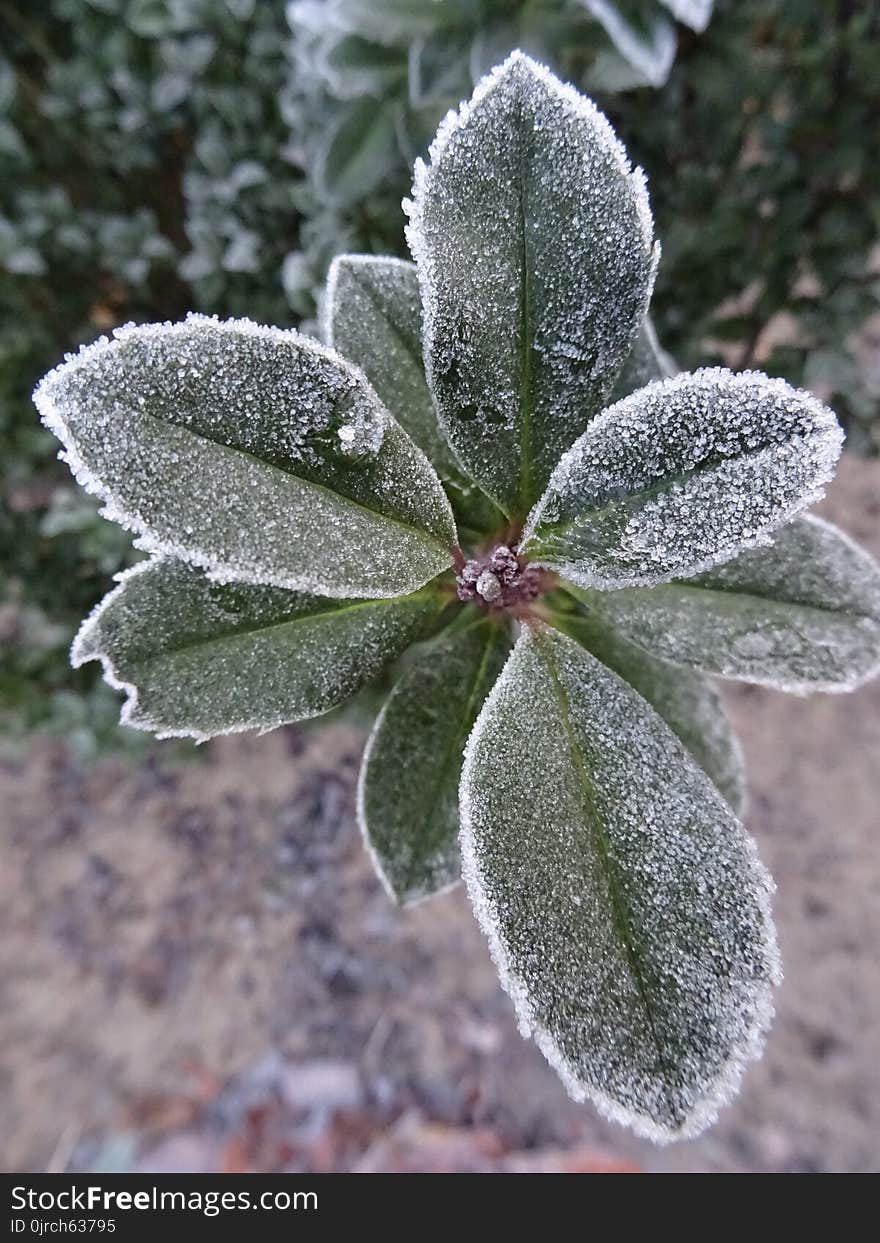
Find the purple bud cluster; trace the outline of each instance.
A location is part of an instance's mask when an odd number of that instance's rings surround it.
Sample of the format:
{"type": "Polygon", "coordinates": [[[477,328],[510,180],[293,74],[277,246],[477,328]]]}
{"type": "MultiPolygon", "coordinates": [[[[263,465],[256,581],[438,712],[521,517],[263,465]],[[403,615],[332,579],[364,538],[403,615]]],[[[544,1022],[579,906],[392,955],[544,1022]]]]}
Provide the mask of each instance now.
{"type": "Polygon", "coordinates": [[[484,556],[467,561],[457,577],[457,595],[460,600],[473,602],[486,607],[498,609],[511,609],[533,602],[545,588],[547,579],[546,572],[536,566],[521,562],[511,547],[503,544],[497,546],[484,556]]]}

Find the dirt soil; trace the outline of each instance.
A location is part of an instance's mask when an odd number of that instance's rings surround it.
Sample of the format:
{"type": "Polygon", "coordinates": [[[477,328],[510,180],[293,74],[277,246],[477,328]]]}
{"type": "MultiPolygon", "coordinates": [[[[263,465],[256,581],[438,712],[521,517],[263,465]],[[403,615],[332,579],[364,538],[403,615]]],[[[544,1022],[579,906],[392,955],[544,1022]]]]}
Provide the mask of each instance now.
{"type": "MultiPolygon", "coordinates": [[[[57,746],[37,745],[26,761],[0,770],[3,864],[0,885],[0,1091],[3,1101],[0,1164],[7,1169],[279,1170],[284,1169],[604,1169],[762,1171],[870,1171],[880,1167],[880,918],[880,773],[880,684],[850,696],[799,700],[752,688],[728,687],[728,698],[751,768],[750,826],[779,886],[775,905],[786,972],[765,1057],[712,1130],[696,1141],[656,1149],[571,1102],[533,1044],[521,1041],[461,889],[401,914],[388,903],[362,851],[352,810],[361,734],[344,726],[220,740],[206,748],[202,763],[174,763],[160,743],[139,768],[117,759],[82,768],[57,746]]],[[[847,459],[823,511],[880,555],[880,466],[847,459]]]]}

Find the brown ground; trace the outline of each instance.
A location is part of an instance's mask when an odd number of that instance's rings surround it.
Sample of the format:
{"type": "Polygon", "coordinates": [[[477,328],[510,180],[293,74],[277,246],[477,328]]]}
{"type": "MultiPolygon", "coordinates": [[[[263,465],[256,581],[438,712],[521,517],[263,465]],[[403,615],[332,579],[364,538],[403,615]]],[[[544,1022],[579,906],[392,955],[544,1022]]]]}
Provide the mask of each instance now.
{"type": "MultiPolygon", "coordinates": [[[[351,809],[361,736],[347,727],[218,741],[200,764],[174,765],[160,745],[139,769],[114,760],[81,769],[56,748],[40,744],[25,764],[0,770],[3,864],[0,886],[0,1092],[3,1098],[0,1166],[21,1169],[601,1168],[609,1155],[648,1170],[869,1171],[880,1167],[880,965],[880,849],[877,842],[880,744],[880,684],[849,697],[818,696],[807,702],[753,689],[731,687],[729,700],[749,759],[752,795],[750,825],[780,888],[775,905],[787,975],[766,1054],[715,1128],[697,1141],[658,1150],[570,1102],[535,1048],[520,1039],[461,891],[400,914],[386,902],[361,849],[351,809]]],[[[880,466],[848,459],[825,510],[880,555],[880,466]]]]}

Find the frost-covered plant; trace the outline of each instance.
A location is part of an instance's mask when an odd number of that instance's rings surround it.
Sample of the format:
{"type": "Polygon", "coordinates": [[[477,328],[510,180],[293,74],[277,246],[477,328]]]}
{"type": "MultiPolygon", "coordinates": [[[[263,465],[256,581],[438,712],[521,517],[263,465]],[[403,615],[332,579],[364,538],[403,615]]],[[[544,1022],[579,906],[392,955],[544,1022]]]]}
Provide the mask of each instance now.
{"type": "Polygon", "coordinates": [[[804,692],[851,689],[878,671],[880,570],[838,530],[803,513],[832,475],[843,437],[833,414],[811,396],[758,373],[711,369],[673,376],[646,316],[658,259],[645,185],[596,107],[519,52],[481,82],[471,101],[446,119],[416,176],[407,235],[416,263],[353,255],[333,263],[325,305],[326,345],[282,329],[194,316],[181,323],[125,328],[72,356],[39,384],[35,400],[77,477],[153,557],[130,571],[84,624],[73,647],[74,664],[100,659],[109,682],[127,693],[122,719],[137,728],[198,739],[316,716],[342,702],[408,652],[367,745],[359,786],[359,816],[368,848],[389,893],[405,904],[464,879],[524,1033],[531,1033],[573,1094],[658,1141],[694,1134],[707,1124],[760,1047],[779,970],[769,906],[772,885],[739,819],[744,793],[738,749],[706,673],[804,692]]]}

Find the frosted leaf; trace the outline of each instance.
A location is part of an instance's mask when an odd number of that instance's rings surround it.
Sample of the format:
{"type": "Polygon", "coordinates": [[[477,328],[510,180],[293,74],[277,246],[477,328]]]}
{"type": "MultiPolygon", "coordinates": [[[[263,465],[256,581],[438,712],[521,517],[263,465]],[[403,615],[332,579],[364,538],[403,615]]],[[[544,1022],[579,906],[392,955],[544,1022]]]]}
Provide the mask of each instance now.
{"type": "Polygon", "coordinates": [[[646,83],[658,87],[666,82],[676,54],[677,40],[674,27],[668,19],[655,13],[644,14],[644,6],[634,8],[625,14],[621,10],[619,0],[581,0],[588,12],[603,28],[619,54],[643,77],[646,83]]]}
{"type": "Polygon", "coordinates": [[[714,0],[659,0],[670,11],[677,20],[699,33],[707,27],[713,11],[714,0]]]}
{"type": "Polygon", "coordinates": [[[448,567],[456,537],[451,511],[438,479],[427,460],[385,410],[361,373],[337,354],[295,332],[193,315],[182,323],[124,328],[73,355],[41,381],[34,398],[45,423],[62,441],[68,463],[79,482],[106,502],[105,514],[142,536],[141,546],[209,569],[220,579],[260,582],[337,597],[391,596],[409,592],[448,567]]]}
{"type": "Polygon", "coordinates": [[[522,517],[540,494],[558,458],[600,408],[644,316],[658,258],[652,243],[652,222],[642,173],[632,170],[624,150],[596,106],[518,51],[479,84],[470,102],[445,118],[431,147],[429,164],[417,163],[407,236],[419,271],[423,299],[426,367],[440,418],[456,454],[471,476],[512,516],[522,517]]]}
{"type": "Polygon", "coordinates": [[[553,625],[571,637],[636,690],[666,722],[720,791],[738,818],[743,816],[746,799],[745,770],[742,750],[731,728],[722,700],[708,680],[696,672],[657,658],[624,637],[594,612],[557,614],[551,619],[553,625]]]}
{"type": "Polygon", "coordinates": [[[730,558],[740,549],[767,542],[772,531],[821,497],[839,456],[843,435],[834,414],[809,394],[757,372],[734,373],[713,367],[651,384],[605,410],[562,458],[543,497],[528,518],[520,550],[579,586],[603,590],[654,583],[699,571],[730,558]]]}
{"type": "Polygon", "coordinates": [[[362,369],[381,400],[434,465],[446,485],[458,520],[471,529],[488,532],[503,526],[503,517],[488,498],[466,477],[442,433],[425,376],[421,340],[421,302],[415,265],[398,259],[365,255],[340,255],[331,264],[323,306],[323,331],[326,342],[362,369]]]}
{"type": "Polygon", "coordinates": [[[330,268],[323,308],[323,329],[326,342],[362,369],[381,400],[440,472],[461,473],[438,424],[422,361],[420,293],[415,265],[398,259],[365,255],[342,255],[335,258],[330,268]]]}
{"type": "Polygon", "coordinates": [[[508,627],[493,620],[482,619],[462,630],[447,632],[420,652],[417,662],[404,672],[377,720],[365,753],[359,782],[358,817],[366,843],[377,870],[391,896],[399,903],[408,904],[448,887],[460,878],[458,791],[464,745],[484,701],[504,663],[510,644],[508,627]]]}
{"type": "Polygon", "coordinates": [[[429,629],[442,610],[445,598],[430,587],[405,597],[372,601],[329,599],[267,586],[213,583],[200,571],[172,558],[146,561],[121,575],[119,584],[83,623],[70,652],[74,667],[98,658],[110,685],[127,692],[121,723],[166,736],[189,736],[201,741],[218,734],[255,729],[263,730],[322,714],[351,696],[429,629]]]}
{"type": "Polygon", "coordinates": [[[616,402],[654,381],[670,377],[678,373],[679,369],[672,358],[660,345],[651,318],[646,317],[631,350],[617,379],[610,399],[616,402]]]}
{"type": "Polygon", "coordinates": [[[795,693],[851,691],[880,672],[880,568],[866,552],[828,523],[808,515],[779,530],[771,547],[751,549],[736,559],[697,577],[653,588],[589,594],[589,602],[631,640],[662,657],[724,677],[764,684],[795,693]]]}
{"type": "Polygon", "coordinates": [[[504,985],[514,1001],[522,1033],[532,1035],[575,1099],[591,1098],[606,1115],[659,1142],[694,1135],[706,1127],[737,1087],[745,1062],[760,1054],[762,1034],[772,1017],[771,986],[780,974],[768,899],[773,886],[749,838],[721,796],[661,718],[629,686],[570,639],[552,630],[525,631],[479,717],[466,749],[461,784],[463,874],[504,985]]]}

